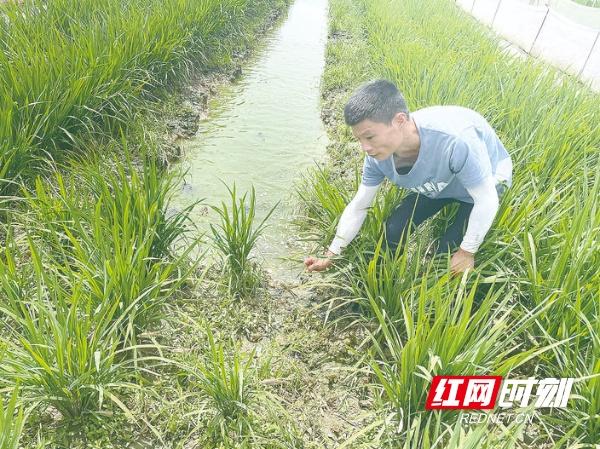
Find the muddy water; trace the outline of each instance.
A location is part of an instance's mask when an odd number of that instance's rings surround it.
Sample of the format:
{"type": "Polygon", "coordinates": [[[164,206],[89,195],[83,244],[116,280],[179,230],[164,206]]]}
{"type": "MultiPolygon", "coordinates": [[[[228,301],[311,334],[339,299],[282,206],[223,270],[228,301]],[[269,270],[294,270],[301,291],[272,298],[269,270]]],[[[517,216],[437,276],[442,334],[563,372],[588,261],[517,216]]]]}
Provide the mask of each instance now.
{"type": "MultiPolygon", "coordinates": [[[[204,204],[218,204],[229,199],[227,189],[222,182],[243,192],[255,187],[257,199],[257,219],[261,220],[276,203],[281,202],[268,222],[269,226],[257,246],[256,257],[268,270],[289,275],[300,270],[301,264],[285,263],[282,259],[298,253],[298,243],[289,224],[293,209],[292,195],[294,183],[304,169],[323,157],[326,144],[326,134],[320,119],[319,86],[324,64],[324,53],[327,29],[327,0],[297,0],[291,5],[286,19],[266,39],[266,43],[255,58],[247,64],[239,81],[221,91],[209,105],[209,117],[201,123],[197,135],[185,143],[183,167],[189,170],[179,198],[183,205],[201,198],[205,199],[204,204]]],[[[214,212],[196,208],[195,218],[202,229],[207,229],[207,223],[217,220],[214,212]]]]}

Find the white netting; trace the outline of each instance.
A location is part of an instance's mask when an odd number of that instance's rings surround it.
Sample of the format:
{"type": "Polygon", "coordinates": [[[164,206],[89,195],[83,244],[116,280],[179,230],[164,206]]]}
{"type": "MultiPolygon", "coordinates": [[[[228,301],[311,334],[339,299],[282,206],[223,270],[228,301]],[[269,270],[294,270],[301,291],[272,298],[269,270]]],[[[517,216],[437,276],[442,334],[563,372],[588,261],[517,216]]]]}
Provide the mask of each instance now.
{"type": "Polygon", "coordinates": [[[600,8],[585,7],[568,0],[533,0],[529,1],[519,0],[456,0],[456,3],[483,23],[493,28],[498,34],[527,52],[548,62],[591,83],[593,89],[600,91],[600,8]]]}

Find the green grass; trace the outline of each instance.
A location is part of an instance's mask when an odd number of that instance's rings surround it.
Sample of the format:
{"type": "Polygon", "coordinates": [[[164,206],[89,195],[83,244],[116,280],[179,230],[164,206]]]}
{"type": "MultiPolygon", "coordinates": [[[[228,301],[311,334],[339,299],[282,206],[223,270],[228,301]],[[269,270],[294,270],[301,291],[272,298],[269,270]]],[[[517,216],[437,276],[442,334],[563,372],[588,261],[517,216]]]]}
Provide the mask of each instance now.
{"type": "Polygon", "coordinates": [[[231,188],[227,187],[230,196],[229,203],[222,202],[220,207],[212,206],[213,210],[219,215],[219,224],[211,224],[212,238],[215,247],[223,259],[224,276],[227,287],[227,292],[233,297],[243,298],[253,295],[261,282],[260,269],[252,259],[251,253],[264,229],[267,221],[277,206],[276,204],[257,225],[255,221],[256,215],[256,196],[254,188],[251,189],[250,194],[246,193],[238,197],[235,185],[231,188]]]}
{"type": "Polygon", "coordinates": [[[200,378],[199,387],[212,401],[218,413],[210,427],[214,429],[228,429],[230,423],[239,434],[244,434],[247,426],[250,403],[255,400],[256,393],[251,386],[250,372],[252,360],[252,354],[245,360],[241,360],[239,352],[234,352],[231,362],[226,362],[223,347],[215,344],[213,335],[209,334],[209,363],[199,371],[203,374],[200,378]]]}
{"type": "Polygon", "coordinates": [[[596,7],[600,7],[600,0],[573,0],[574,2],[585,6],[596,7]]]}
{"type": "Polygon", "coordinates": [[[186,234],[189,208],[167,217],[170,196],[177,184],[176,174],[160,175],[152,159],[146,159],[141,167],[115,161],[110,165],[96,162],[73,169],[67,179],[57,174],[55,192],[38,178],[35,192],[25,192],[26,209],[17,222],[9,225],[4,253],[0,260],[0,280],[6,298],[0,306],[5,342],[9,350],[0,370],[0,382],[5,386],[22,383],[22,401],[54,406],[67,420],[89,415],[101,417],[104,409],[102,401],[111,401],[121,407],[115,391],[130,384],[140,349],[139,335],[156,325],[163,316],[163,304],[180,288],[195,265],[188,265],[187,257],[198,241],[191,242],[182,254],[173,254],[174,244],[186,234]],[[25,232],[17,236],[17,229],[25,232]]]}
{"type": "Polygon", "coordinates": [[[44,166],[43,159],[64,159],[65,151],[76,149],[86,136],[116,135],[120,128],[127,127],[160,93],[159,88],[170,86],[187,78],[193,69],[208,69],[229,63],[240,42],[251,42],[253,29],[269,11],[283,6],[285,1],[212,0],[186,1],[130,0],[123,2],[112,0],[83,0],[75,3],[65,0],[27,0],[23,2],[0,3],[0,14],[5,18],[0,26],[0,157],[0,192],[11,191],[12,182],[22,175],[27,178],[44,166]]]}
{"type": "MultiPolygon", "coordinates": [[[[504,197],[494,226],[477,256],[478,271],[459,292],[456,281],[448,280],[445,259],[423,257],[432,233],[449,217],[445,213],[411,238],[410,250],[396,258],[377,252],[382,221],[403,196],[388,184],[383,188],[357,240],[345,251],[343,269],[335,275],[348,303],[357,304],[363,319],[374,322],[372,370],[387,408],[392,407],[408,429],[415,423],[416,430],[401,432],[401,441],[409,447],[413,437],[420,441],[433,425],[422,416],[422,393],[426,391],[428,376],[437,369],[449,374],[508,372],[514,377],[578,377],[568,410],[537,415],[538,443],[552,439],[559,448],[581,443],[588,446],[597,442],[600,398],[598,388],[599,326],[597,233],[600,229],[598,204],[600,128],[598,124],[598,96],[576,81],[532,60],[522,61],[503,53],[488,32],[449,1],[392,1],[334,0],[324,82],[324,111],[337,113],[329,123],[331,163],[309,177],[308,188],[300,195],[312,239],[324,246],[330,242],[340,212],[355,192],[361,155],[339,114],[346,98],[362,82],[379,76],[395,81],[406,97],[411,110],[437,104],[458,104],[478,110],[488,118],[509,150],[514,162],[514,184],[504,197]]],[[[500,440],[483,432],[478,448],[500,440]]],[[[444,424],[452,424],[458,417],[444,415],[444,424]]],[[[448,444],[449,433],[441,440],[448,444]]]]}
{"type": "Polygon", "coordinates": [[[202,409],[194,412],[202,423],[196,427],[201,434],[200,441],[208,447],[231,448],[295,448],[301,445],[294,424],[280,403],[281,399],[269,392],[261,385],[261,381],[272,376],[269,358],[262,361],[255,352],[243,353],[240,347],[225,337],[226,344],[217,341],[211,329],[206,325],[207,347],[202,356],[196,360],[184,365],[185,369],[181,374],[185,374],[191,385],[202,398],[202,409]]]}
{"type": "MultiPolygon", "coordinates": [[[[525,425],[512,423],[502,428],[494,424],[482,424],[472,425],[467,432],[460,423],[451,426],[443,422],[440,416],[431,414],[426,418],[422,416],[416,417],[411,423],[410,427],[403,432],[406,436],[401,444],[397,441],[397,433],[390,429],[389,434],[380,439],[378,447],[409,449],[510,449],[521,447],[519,441],[525,431],[525,425]]],[[[347,447],[343,445],[340,449],[347,447]]]]}
{"type": "Polygon", "coordinates": [[[189,240],[181,255],[175,252],[175,245],[180,244],[192,228],[189,213],[193,205],[173,214],[169,212],[171,197],[178,185],[178,173],[161,174],[153,158],[146,158],[141,167],[114,159],[103,163],[93,160],[73,169],[68,180],[57,174],[55,184],[58,190],[54,194],[38,178],[35,193],[25,193],[28,209],[25,215],[31,227],[35,243],[32,247],[43,248],[55,260],[54,264],[64,277],[70,277],[72,283],[84,281],[89,290],[94,307],[105,303],[118,304],[117,317],[123,317],[120,326],[123,339],[134,347],[139,333],[156,323],[162,318],[161,305],[179,287],[187,272],[194,268],[185,266],[187,256],[194,250],[200,240],[189,240]]]}
{"type": "Polygon", "coordinates": [[[481,372],[505,375],[532,358],[552,348],[533,347],[527,350],[523,349],[523,335],[547,309],[547,304],[542,304],[535,312],[517,319],[513,311],[517,306],[512,303],[513,293],[501,287],[493,288],[477,281],[467,284],[467,278],[456,279],[435,269],[436,261],[421,262],[421,247],[415,250],[416,254],[409,256],[407,252],[393,256],[386,252],[381,255],[381,239],[371,260],[357,262],[357,271],[347,271],[348,279],[341,284],[349,285],[351,301],[360,303],[364,315],[373,316],[378,326],[372,333],[374,356],[371,366],[375,375],[383,387],[382,393],[386,404],[392,404],[397,417],[410,417],[423,410],[430,380],[434,375],[459,373],[471,376],[481,372]]]}
{"type": "MultiPolygon", "coordinates": [[[[0,307],[1,346],[7,349],[0,368],[0,391],[11,391],[20,383],[20,394],[10,401],[33,411],[32,427],[43,424],[44,436],[37,446],[60,443],[63,428],[97,436],[106,443],[113,413],[116,421],[125,419],[162,439],[142,414],[129,408],[143,384],[146,397],[154,395],[155,365],[166,361],[152,333],[169,317],[165,313],[168,302],[174,300],[195,270],[195,261],[190,257],[200,241],[189,232],[195,230],[188,216],[191,207],[180,211],[171,206],[171,197],[179,184],[179,173],[165,171],[156,163],[155,130],[146,127],[145,118],[158,108],[160,100],[195,74],[229,66],[238,52],[253,43],[270,15],[283,9],[287,1],[208,0],[130,1],[101,0],[80,2],[30,0],[0,4],[0,88],[0,195],[11,194],[2,198],[0,277],[4,294],[0,307]],[[55,415],[48,424],[48,409],[55,415]]],[[[32,447],[34,429],[27,426],[21,411],[11,419],[15,407],[10,405],[0,421],[1,444],[14,444],[23,425],[26,447],[32,447]]]]}
{"type": "MultiPolygon", "coordinates": [[[[44,262],[33,249],[32,256],[34,263],[34,290],[37,294],[27,301],[16,288],[11,291],[7,302],[1,308],[2,315],[9,317],[14,323],[3,331],[9,335],[8,341],[3,337],[4,342],[10,351],[10,357],[3,361],[0,371],[0,382],[4,385],[13,385],[20,381],[24,388],[22,401],[32,402],[35,407],[40,404],[51,405],[67,419],[79,418],[82,414],[102,412],[102,397],[110,398],[112,387],[118,387],[124,378],[119,373],[119,364],[116,360],[120,339],[113,323],[118,303],[105,303],[101,308],[94,308],[91,296],[86,294],[82,283],[65,287],[64,281],[55,273],[45,271],[44,262]]],[[[3,265],[0,269],[4,286],[21,281],[8,267],[3,265]]],[[[10,254],[5,254],[9,266],[14,264],[14,260],[10,254]]]]}
{"type": "Polygon", "coordinates": [[[17,449],[18,447],[20,435],[24,424],[24,417],[23,408],[19,409],[17,406],[18,398],[18,388],[14,388],[9,400],[5,403],[2,397],[0,397],[0,449],[17,449]]]}

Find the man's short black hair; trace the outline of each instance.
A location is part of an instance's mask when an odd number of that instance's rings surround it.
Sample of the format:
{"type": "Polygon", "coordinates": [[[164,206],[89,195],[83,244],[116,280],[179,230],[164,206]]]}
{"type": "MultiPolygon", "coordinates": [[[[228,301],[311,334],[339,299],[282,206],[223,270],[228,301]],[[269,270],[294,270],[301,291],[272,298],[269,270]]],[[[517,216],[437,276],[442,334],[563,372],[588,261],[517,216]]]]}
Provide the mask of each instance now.
{"type": "Polygon", "coordinates": [[[381,79],[368,82],[359,87],[347,102],[344,109],[344,118],[347,125],[353,126],[364,120],[368,119],[374,122],[389,124],[398,112],[409,113],[404,97],[393,83],[387,80],[381,79]]]}

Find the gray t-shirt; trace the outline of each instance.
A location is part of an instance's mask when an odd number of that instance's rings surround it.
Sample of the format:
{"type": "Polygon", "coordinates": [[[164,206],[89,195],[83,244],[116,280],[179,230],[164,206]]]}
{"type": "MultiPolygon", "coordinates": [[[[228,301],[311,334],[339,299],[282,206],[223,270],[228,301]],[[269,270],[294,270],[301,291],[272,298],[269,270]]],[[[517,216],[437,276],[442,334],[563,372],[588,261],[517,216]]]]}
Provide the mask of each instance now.
{"type": "MultiPolygon", "coordinates": [[[[386,177],[399,187],[403,187],[431,198],[452,198],[467,202],[473,202],[466,189],[475,186],[488,176],[495,176],[498,162],[511,157],[485,118],[475,111],[459,106],[434,106],[421,109],[411,113],[420,137],[420,146],[418,158],[408,173],[400,174],[396,171],[393,155],[381,162],[366,154],[363,167],[362,183],[368,186],[375,186],[381,183],[386,177]]],[[[506,184],[511,185],[511,175],[506,184]]]]}

